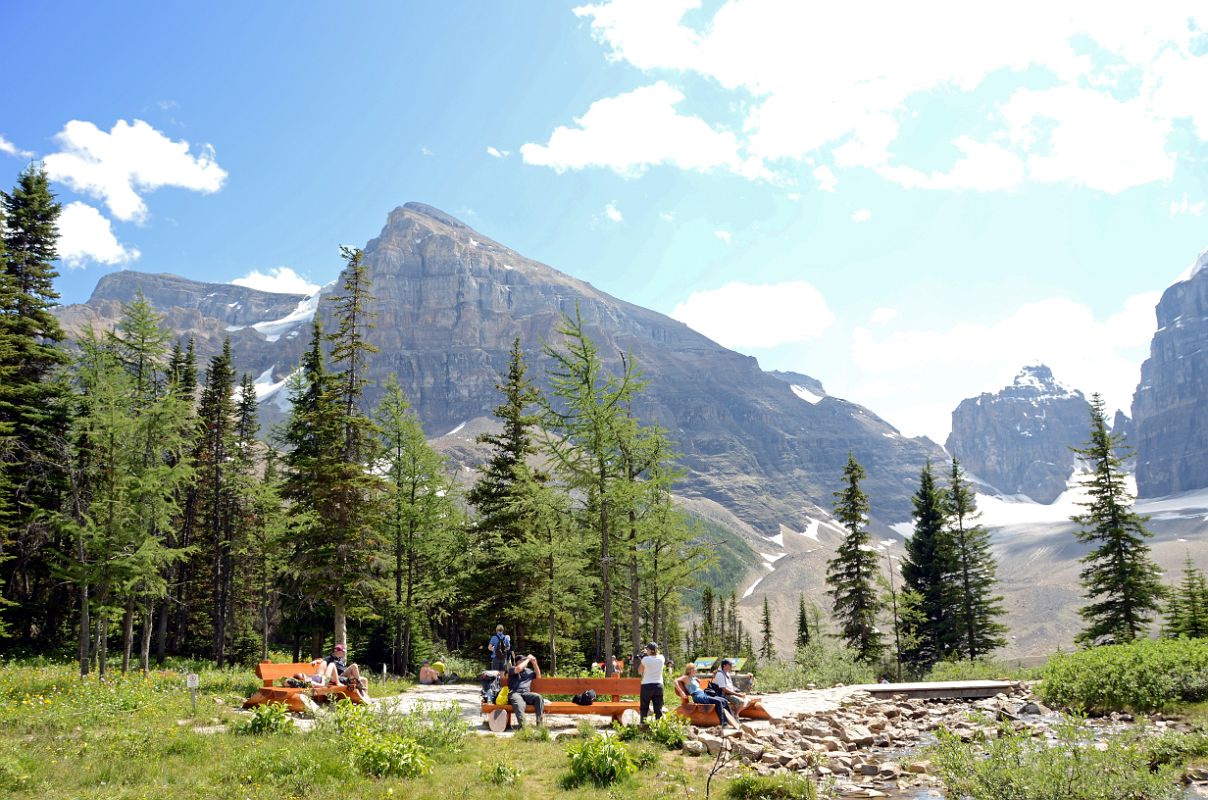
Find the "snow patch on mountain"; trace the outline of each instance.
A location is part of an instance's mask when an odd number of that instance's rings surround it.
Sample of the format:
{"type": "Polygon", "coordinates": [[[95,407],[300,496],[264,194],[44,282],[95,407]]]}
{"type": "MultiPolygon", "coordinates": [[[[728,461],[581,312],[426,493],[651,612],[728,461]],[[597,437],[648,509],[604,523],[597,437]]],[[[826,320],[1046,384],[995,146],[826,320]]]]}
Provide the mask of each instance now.
{"type": "Polygon", "coordinates": [[[1208,268],[1208,249],[1204,249],[1188,268],[1176,279],[1175,283],[1187,281],[1195,277],[1208,268]]]}
{"type": "Polygon", "coordinates": [[[792,391],[796,396],[805,401],[815,405],[821,401],[823,397],[818,395],[806,388],[796,384],[791,384],[790,387],[792,391]]]}

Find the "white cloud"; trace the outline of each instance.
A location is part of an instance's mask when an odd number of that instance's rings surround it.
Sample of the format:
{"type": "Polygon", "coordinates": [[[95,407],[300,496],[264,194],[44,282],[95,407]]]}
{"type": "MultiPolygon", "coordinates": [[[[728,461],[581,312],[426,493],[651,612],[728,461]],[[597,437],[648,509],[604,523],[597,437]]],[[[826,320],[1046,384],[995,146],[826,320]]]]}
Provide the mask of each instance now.
{"type": "Polygon", "coordinates": [[[1201,141],[1208,141],[1208,104],[1202,102],[1203,86],[1208,85],[1208,54],[1203,45],[1208,9],[1201,0],[1174,0],[1156,5],[1069,0],[1065,3],[1025,0],[1008,5],[938,0],[922,12],[911,4],[884,2],[834,5],[785,0],[724,0],[703,11],[701,0],[603,0],[574,9],[608,51],[608,57],[646,71],[671,71],[703,77],[730,94],[731,105],[744,115],[737,150],[764,163],[807,166],[829,150],[837,167],[874,169],[889,180],[920,188],[998,191],[1029,181],[1083,186],[1110,193],[1168,178],[1174,167],[1174,124],[1187,119],[1201,141]],[[955,139],[960,150],[949,167],[927,171],[894,157],[901,121],[934,108],[926,95],[942,90],[946,108],[979,110],[978,120],[955,139]],[[971,97],[992,74],[996,79],[995,98],[971,97]]]}
{"type": "Polygon", "coordinates": [[[623,221],[623,215],[616,207],[614,203],[609,203],[605,206],[604,213],[606,218],[615,223],[619,223],[623,221]]]}
{"type": "Polygon", "coordinates": [[[497,149],[493,146],[488,146],[485,151],[491,156],[495,158],[504,158],[510,155],[510,151],[497,149]]]}
{"type": "Polygon", "coordinates": [[[695,292],[671,311],[670,315],[728,348],[763,348],[815,339],[834,322],[835,317],[816,288],[804,280],[776,284],[761,284],[729,283],[718,289],[695,292]]]}
{"type": "Polygon", "coordinates": [[[112,229],[110,221],[95,208],[80,201],[73,201],[63,208],[58,221],[59,236],[58,251],[61,262],[70,268],[84,267],[90,262],[111,266],[128,263],[140,257],[138,249],[124,247],[117,239],[112,229]]]}
{"type": "Polygon", "coordinates": [[[420,146],[420,152],[423,157],[430,157],[434,155],[433,151],[425,146],[420,146]]]}
{"type": "Polygon", "coordinates": [[[675,216],[674,212],[667,212],[659,212],[658,216],[661,220],[669,222],[674,220],[675,216]]]}
{"type": "Polygon", "coordinates": [[[36,155],[34,152],[20,149],[14,144],[8,140],[2,135],[0,135],[0,152],[20,158],[25,159],[33,159],[36,155]]]}
{"type": "Polygon", "coordinates": [[[838,184],[838,179],[832,170],[826,164],[815,168],[812,173],[814,178],[817,180],[819,190],[826,192],[834,192],[838,184]]]}
{"type": "Polygon", "coordinates": [[[292,268],[282,266],[270,269],[265,272],[253,270],[246,275],[231,281],[232,284],[268,292],[291,294],[302,294],[311,295],[321,287],[296,273],[292,268]]]}
{"type": "Polygon", "coordinates": [[[729,231],[720,229],[713,231],[715,238],[727,245],[732,243],[732,233],[729,231]]]}
{"type": "Polygon", "coordinates": [[[852,221],[856,223],[862,223],[871,219],[872,213],[869,209],[859,209],[851,214],[852,221]]]}
{"type": "Polygon", "coordinates": [[[853,331],[852,350],[855,365],[872,380],[862,386],[842,387],[848,395],[873,407],[909,435],[923,433],[942,443],[950,427],[950,413],[962,399],[1009,384],[1022,365],[1038,361],[1050,366],[1059,380],[1088,394],[1100,391],[1110,408],[1130,408],[1132,395],[1139,378],[1139,368],[1156,326],[1154,308],[1161,293],[1149,292],[1129,297],[1120,311],[1105,317],[1097,316],[1089,306],[1064,298],[1051,298],[1024,305],[995,321],[962,321],[945,328],[889,331],[879,334],[861,326],[853,331]]]}
{"type": "Polygon", "coordinates": [[[1169,208],[1169,212],[1172,217],[1181,215],[1200,216],[1205,209],[1206,205],[1205,201],[1191,203],[1186,192],[1180,201],[1171,201],[1169,208]]]}
{"type": "Polygon", "coordinates": [[[132,125],[120,119],[108,133],[89,122],[72,120],[55,136],[63,150],[47,156],[44,161],[48,176],[53,180],[64,183],[74,190],[104,201],[115,218],[125,221],[143,221],[148,213],[141,194],[166,186],[178,187],[206,193],[219,191],[228,174],[217,164],[212,146],[203,145],[197,155],[191,154],[188,141],[174,141],[142,120],[135,120],[132,125]]]}
{"type": "Polygon", "coordinates": [[[684,98],[684,93],[661,81],[624,94],[595,101],[583,116],[575,120],[576,127],[561,126],[553,131],[547,144],[527,143],[520,148],[522,159],[529,164],[551,167],[559,172],[590,167],[604,167],[626,176],[637,176],[652,166],[666,164],[693,171],[724,169],[749,177],[767,177],[768,173],[759,160],[741,154],[737,136],[732,132],[716,130],[699,117],[681,115],[675,108],[684,98]]]}
{"type": "Polygon", "coordinates": [[[879,307],[873,311],[871,319],[872,324],[877,325],[883,325],[887,324],[895,318],[898,313],[897,309],[886,307],[879,307]]]}

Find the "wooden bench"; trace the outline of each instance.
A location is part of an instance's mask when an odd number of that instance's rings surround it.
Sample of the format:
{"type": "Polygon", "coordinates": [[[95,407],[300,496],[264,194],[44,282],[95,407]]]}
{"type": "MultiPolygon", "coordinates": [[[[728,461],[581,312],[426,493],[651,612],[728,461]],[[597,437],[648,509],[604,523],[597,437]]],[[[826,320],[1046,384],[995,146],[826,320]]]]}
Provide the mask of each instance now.
{"type": "MultiPolygon", "coordinates": [[[[622,696],[638,696],[640,692],[640,678],[570,678],[542,677],[533,679],[531,691],[546,697],[554,695],[578,695],[590,689],[597,693],[597,699],[591,705],[581,706],[568,701],[545,701],[543,714],[591,714],[610,717],[617,722],[626,710],[639,710],[639,702],[622,700],[622,696]]],[[[499,705],[491,703],[482,703],[482,713],[487,716],[488,727],[497,732],[505,729],[511,723],[512,705],[499,705]]],[[[527,713],[534,713],[530,707],[527,713]]]]}
{"type": "MultiPolygon", "coordinates": [[[[714,706],[694,703],[688,698],[681,698],[681,704],[679,708],[675,709],[675,713],[686,718],[694,725],[698,727],[708,727],[718,725],[718,717],[714,706]]],[[[771,714],[762,706],[761,701],[757,699],[745,706],[738,714],[739,718],[768,720],[772,719],[771,714]]],[[[710,677],[698,677],[698,683],[701,689],[707,689],[711,681],[710,677]]]]}
{"type": "Polygon", "coordinates": [[[324,702],[344,696],[355,703],[361,704],[366,702],[356,687],[342,685],[303,687],[274,686],[275,681],[300,673],[309,675],[315,673],[315,667],[308,663],[274,663],[265,661],[259,663],[255,669],[256,675],[263,681],[263,685],[242,704],[245,709],[267,703],[282,703],[291,711],[302,713],[307,711],[302,697],[309,697],[317,701],[324,702]]]}

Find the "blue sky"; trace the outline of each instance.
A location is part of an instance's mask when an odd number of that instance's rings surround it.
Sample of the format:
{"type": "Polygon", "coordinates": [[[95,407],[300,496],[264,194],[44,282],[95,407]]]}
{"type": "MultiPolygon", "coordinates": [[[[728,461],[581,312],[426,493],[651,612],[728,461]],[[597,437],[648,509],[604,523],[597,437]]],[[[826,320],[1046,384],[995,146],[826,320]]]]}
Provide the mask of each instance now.
{"type": "Polygon", "coordinates": [[[182,15],[174,5],[17,2],[0,7],[0,50],[8,68],[0,126],[0,165],[12,179],[32,157],[45,160],[65,205],[63,299],[82,302],[103,272],[124,267],[226,282],[252,274],[324,284],[339,270],[338,244],[362,244],[378,232],[389,210],[412,199],[440,206],[493,238],[625,299],[672,314],[771,368],[799,370],[821,378],[829,391],[866,404],[908,433],[945,437],[949,413],[962,398],[1005,384],[1025,361],[1046,361],[1063,381],[1126,407],[1153,329],[1153,303],[1208,244],[1208,12],[1200,4],[1022,3],[988,11],[968,3],[935,3],[924,15],[901,3],[821,4],[793,0],[401,3],[363,3],[325,14],[303,4],[219,4],[182,15]]]}

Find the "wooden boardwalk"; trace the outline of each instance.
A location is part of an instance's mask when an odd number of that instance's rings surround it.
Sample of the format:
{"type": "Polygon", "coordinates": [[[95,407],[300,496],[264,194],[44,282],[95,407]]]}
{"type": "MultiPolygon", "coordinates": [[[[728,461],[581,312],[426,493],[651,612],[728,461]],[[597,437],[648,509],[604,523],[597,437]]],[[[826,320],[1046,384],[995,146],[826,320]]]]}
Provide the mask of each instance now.
{"type": "Polygon", "coordinates": [[[912,699],[978,699],[992,697],[1000,693],[1008,694],[1016,684],[1010,681],[975,680],[969,681],[895,683],[870,684],[857,686],[851,688],[866,691],[879,699],[887,699],[895,695],[903,695],[912,699]]]}

